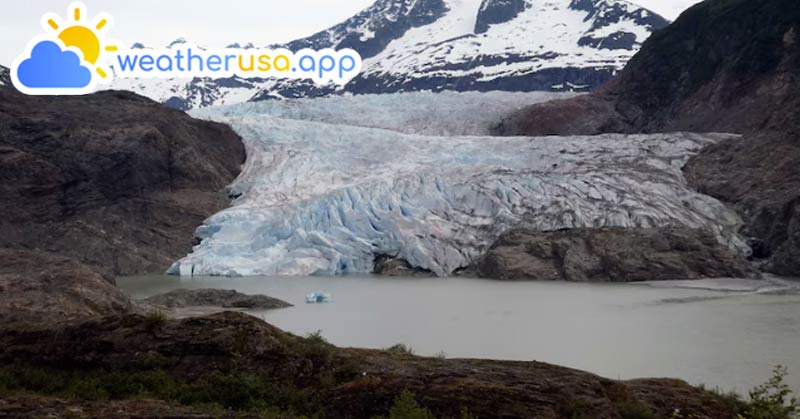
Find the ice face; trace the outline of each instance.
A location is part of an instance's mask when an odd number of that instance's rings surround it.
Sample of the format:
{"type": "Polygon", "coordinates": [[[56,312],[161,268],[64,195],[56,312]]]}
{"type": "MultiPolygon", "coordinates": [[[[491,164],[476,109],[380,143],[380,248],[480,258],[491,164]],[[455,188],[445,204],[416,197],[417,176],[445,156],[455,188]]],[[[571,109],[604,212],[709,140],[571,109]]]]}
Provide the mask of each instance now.
{"type": "Polygon", "coordinates": [[[515,226],[549,231],[562,228],[611,226],[650,227],[677,224],[711,229],[722,242],[743,251],[747,248],[735,233],[741,220],[714,198],[696,193],[688,187],[680,169],[689,157],[707,145],[723,139],[724,135],[675,134],[554,137],[493,137],[485,135],[487,125],[515,106],[548,99],[553,95],[493,93],[414,94],[361,96],[240,105],[196,111],[196,115],[229,123],[243,137],[249,154],[245,167],[231,189],[239,195],[232,207],[210,217],[196,232],[202,240],[192,253],[174,264],[168,273],[187,275],[296,275],[371,272],[375,254],[394,255],[443,277],[475,260],[504,231],[515,226]]]}

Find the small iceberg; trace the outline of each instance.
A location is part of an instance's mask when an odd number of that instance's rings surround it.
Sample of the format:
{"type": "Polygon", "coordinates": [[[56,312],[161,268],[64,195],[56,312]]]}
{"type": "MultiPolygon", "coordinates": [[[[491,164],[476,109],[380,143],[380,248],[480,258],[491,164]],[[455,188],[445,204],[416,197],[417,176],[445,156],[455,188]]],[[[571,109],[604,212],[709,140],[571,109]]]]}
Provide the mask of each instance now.
{"type": "Polygon", "coordinates": [[[326,293],[320,292],[311,292],[306,297],[306,303],[328,303],[333,301],[331,295],[326,293]]]}

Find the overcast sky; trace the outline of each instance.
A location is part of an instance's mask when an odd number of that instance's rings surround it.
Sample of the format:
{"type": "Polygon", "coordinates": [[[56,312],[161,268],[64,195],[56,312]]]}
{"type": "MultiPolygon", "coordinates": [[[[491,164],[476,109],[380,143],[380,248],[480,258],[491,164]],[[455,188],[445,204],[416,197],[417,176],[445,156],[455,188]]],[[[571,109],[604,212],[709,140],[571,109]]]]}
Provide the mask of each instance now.
{"type": "MultiPolygon", "coordinates": [[[[109,38],[122,41],[122,46],[128,46],[137,41],[149,46],[164,46],[173,40],[182,37],[207,47],[222,47],[235,42],[244,43],[253,42],[259,45],[284,42],[309,35],[340,22],[371,4],[373,0],[118,0],[83,0],[88,8],[88,15],[93,16],[99,12],[109,12],[115,19],[115,26],[109,31],[109,38]]],[[[8,66],[24,48],[29,40],[43,31],[38,22],[44,13],[51,11],[65,17],[70,0],[15,1],[13,7],[5,7],[0,18],[0,64],[8,66]]],[[[633,0],[669,19],[674,19],[679,13],[698,0],[633,0]]]]}

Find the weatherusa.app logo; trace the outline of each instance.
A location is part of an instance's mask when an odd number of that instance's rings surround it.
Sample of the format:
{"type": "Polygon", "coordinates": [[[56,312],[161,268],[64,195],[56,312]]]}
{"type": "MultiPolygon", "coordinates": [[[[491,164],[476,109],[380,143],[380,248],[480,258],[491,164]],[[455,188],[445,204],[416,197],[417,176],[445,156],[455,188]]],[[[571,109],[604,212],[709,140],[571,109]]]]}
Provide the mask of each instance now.
{"type": "Polygon", "coordinates": [[[112,18],[107,14],[100,14],[90,19],[85,5],[78,1],[69,5],[65,19],[51,12],[43,16],[41,22],[45,32],[30,41],[24,53],[13,62],[11,74],[13,84],[21,92],[32,95],[71,95],[91,93],[98,83],[109,79],[109,70],[103,65],[107,59],[107,53],[117,51],[117,46],[105,41],[105,35],[112,25],[112,18]]]}
{"type": "Polygon", "coordinates": [[[11,74],[13,84],[21,92],[31,95],[73,95],[91,93],[99,83],[108,83],[113,78],[226,78],[230,77],[259,78],[307,79],[319,84],[331,83],[344,85],[359,73],[362,67],[361,55],[351,49],[335,50],[328,48],[317,51],[308,49],[293,52],[283,48],[240,48],[207,49],[188,43],[165,49],[120,49],[117,42],[107,42],[105,35],[113,22],[109,14],[99,14],[90,20],[84,3],[76,2],[68,6],[66,19],[51,13],[43,16],[41,22],[46,33],[38,36],[29,43],[24,53],[13,62],[11,74]]]}

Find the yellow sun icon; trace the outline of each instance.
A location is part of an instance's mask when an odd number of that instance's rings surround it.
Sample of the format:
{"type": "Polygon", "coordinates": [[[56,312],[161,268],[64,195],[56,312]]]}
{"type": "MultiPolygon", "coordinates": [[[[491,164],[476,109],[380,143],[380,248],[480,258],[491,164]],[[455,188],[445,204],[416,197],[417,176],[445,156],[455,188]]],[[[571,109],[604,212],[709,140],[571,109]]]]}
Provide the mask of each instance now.
{"type": "Polygon", "coordinates": [[[112,25],[112,19],[110,15],[101,13],[90,21],[86,19],[86,6],[79,2],[73,2],[68,8],[68,16],[65,20],[55,14],[46,14],[42,19],[42,24],[47,31],[53,33],[68,47],[74,47],[81,51],[86,62],[94,66],[95,72],[103,79],[108,78],[108,71],[102,64],[103,52],[113,52],[118,50],[118,46],[108,44],[105,39],[105,35],[112,25]]]}

